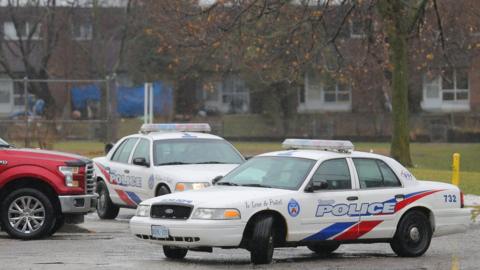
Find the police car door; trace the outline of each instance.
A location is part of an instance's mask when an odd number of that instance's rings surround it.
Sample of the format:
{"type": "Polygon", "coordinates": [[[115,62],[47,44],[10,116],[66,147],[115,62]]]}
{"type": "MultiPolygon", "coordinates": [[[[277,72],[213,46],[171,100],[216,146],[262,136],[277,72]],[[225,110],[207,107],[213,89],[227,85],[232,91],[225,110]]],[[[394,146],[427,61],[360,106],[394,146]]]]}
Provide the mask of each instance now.
{"type": "Polygon", "coordinates": [[[354,210],[358,199],[358,192],[354,188],[354,182],[352,179],[353,169],[345,158],[337,158],[323,161],[316,170],[311,179],[309,185],[314,184],[323,188],[319,190],[306,193],[307,202],[305,211],[301,216],[304,229],[310,234],[302,240],[306,241],[329,240],[345,240],[350,239],[356,236],[358,231],[357,228],[359,217],[354,210]]]}
{"type": "Polygon", "coordinates": [[[132,154],[129,164],[128,168],[131,181],[127,188],[127,193],[131,198],[137,204],[141,201],[145,200],[154,196],[153,192],[154,184],[153,165],[151,161],[151,149],[152,149],[150,140],[144,138],[140,138],[132,154]]]}
{"type": "Polygon", "coordinates": [[[356,173],[359,185],[359,204],[361,204],[363,210],[360,218],[359,229],[363,239],[367,239],[388,238],[392,237],[396,229],[396,224],[394,223],[395,213],[395,206],[397,202],[401,201],[405,198],[404,190],[398,178],[390,167],[383,161],[379,159],[363,158],[352,158],[354,164],[356,169],[356,173]]]}
{"type": "Polygon", "coordinates": [[[130,198],[127,192],[128,191],[130,168],[129,162],[134,148],[138,141],[138,138],[127,138],[116,148],[114,153],[108,163],[108,167],[105,168],[108,172],[110,176],[109,184],[107,184],[112,201],[116,204],[133,207],[136,206],[135,201],[130,198]]]}

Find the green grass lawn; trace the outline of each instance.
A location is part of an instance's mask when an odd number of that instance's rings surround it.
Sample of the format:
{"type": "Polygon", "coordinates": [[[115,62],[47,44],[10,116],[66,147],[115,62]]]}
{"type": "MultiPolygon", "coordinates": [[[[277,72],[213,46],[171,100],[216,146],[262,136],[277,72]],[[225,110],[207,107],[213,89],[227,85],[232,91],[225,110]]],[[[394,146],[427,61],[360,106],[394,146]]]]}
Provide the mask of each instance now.
{"type": "MultiPolygon", "coordinates": [[[[413,174],[419,179],[446,182],[450,182],[451,176],[451,158],[453,153],[457,152],[461,154],[461,180],[460,187],[465,193],[480,195],[480,144],[424,143],[411,143],[411,150],[414,167],[410,168],[413,174]]],[[[102,156],[104,145],[99,142],[75,141],[68,142],[60,142],[54,145],[56,150],[76,153],[89,157],[102,156]]],[[[254,155],[270,151],[281,150],[281,142],[248,142],[240,141],[232,143],[245,155],[254,155]]],[[[372,151],[379,154],[389,155],[389,143],[354,143],[357,150],[364,151],[372,151]]]]}

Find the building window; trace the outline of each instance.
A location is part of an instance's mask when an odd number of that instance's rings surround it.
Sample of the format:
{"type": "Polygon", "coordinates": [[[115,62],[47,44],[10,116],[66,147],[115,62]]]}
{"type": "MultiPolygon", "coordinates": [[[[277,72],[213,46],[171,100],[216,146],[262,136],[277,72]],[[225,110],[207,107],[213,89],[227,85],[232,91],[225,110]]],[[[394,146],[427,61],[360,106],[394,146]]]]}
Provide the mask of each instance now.
{"type": "Polygon", "coordinates": [[[34,24],[27,22],[21,22],[17,23],[17,28],[15,28],[15,26],[13,22],[4,22],[4,39],[9,40],[18,40],[21,38],[22,40],[29,39],[33,40],[37,40],[41,38],[40,35],[41,24],[40,23],[34,24]]]}
{"type": "Polygon", "coordinates": [[[425,110],[456,111],[460,110],[462,111],[469,110],[469,80],[468,71],[465,69],[457,69],[447,68],[441,70],[437,75],[425,75],[423,82],[423,95],[422,108],[425,110]]]}
{"type": "Polygon", "coordinates": [[[72,38],[76,40],[91,40],[93,35],[93,27],[91,23],[85,22],[83,23],[73,23],[72,26],[72,38]]]}
{"type": "Polygon", "coordinates": [[[305,78],[305,83],[304,94],[300,93],[300,105],[298,109],[300,112],[317,111],[351,111],[351,84],[347,81],[337,80],[328,76],[322,76],[318,74],[309,73],[305,78]],[[303,99],[302,101],[302,95],[304,95],[303,99]]]}
{"type": "Polygon", "coordinates": [[[349,24],[350,30],[350,37],[353,38],[359,38],[357,39],[365,38],[366,36],[366,24],[365,20],[355,19],[356,20],[351,20],[349,24]]]}
{"type": "Polygon", "coordinates": [[[227,113],[245,113],[249,112],[250,104],[250,94],[244,80],[239,77],[234,75],[230,75],[218,81],[207,82],[203,84],[203,97],[205,104],[205,108],[207,111],[227,113]]]}
{"type": "Polygon", "coordinates": [[[344,83],[330,79],[331,80],[326,80],[326,81],[323,85],[323,96],[324,102],[329,103],[336,103],[349,102],[350,100],[350,87],[345,83],[344,83]]]}

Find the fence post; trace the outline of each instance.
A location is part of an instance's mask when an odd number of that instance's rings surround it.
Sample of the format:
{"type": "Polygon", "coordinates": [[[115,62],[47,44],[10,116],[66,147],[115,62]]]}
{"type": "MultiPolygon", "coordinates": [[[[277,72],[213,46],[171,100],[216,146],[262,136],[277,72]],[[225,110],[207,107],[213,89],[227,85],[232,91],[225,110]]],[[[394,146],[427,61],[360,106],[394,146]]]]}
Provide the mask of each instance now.
{"type": "Polygon", "coordinates": [[[25,113],[24,111],[25,123],[25,129],[26,127],[25,134],[25,139],[24,143],[26,148],[30,147],[29,132],[29,118],[28,113],[29,109],[28,102],[28,78],[26,75],[23,79],[24,87],[24,107],[25,113]]]}

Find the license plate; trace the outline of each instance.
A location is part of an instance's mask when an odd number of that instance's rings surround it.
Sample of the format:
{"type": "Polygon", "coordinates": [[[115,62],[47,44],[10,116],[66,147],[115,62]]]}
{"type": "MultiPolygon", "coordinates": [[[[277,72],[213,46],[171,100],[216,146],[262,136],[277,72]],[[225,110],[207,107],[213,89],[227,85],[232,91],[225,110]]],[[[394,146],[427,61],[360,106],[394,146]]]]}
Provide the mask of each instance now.
{"type": "Polygon", "coordinates": [[[160,238],[169,238],[169,231],[167,227],[159,225],[152,225],[151,229],[152,235],[153,237],[160,238]]]}

